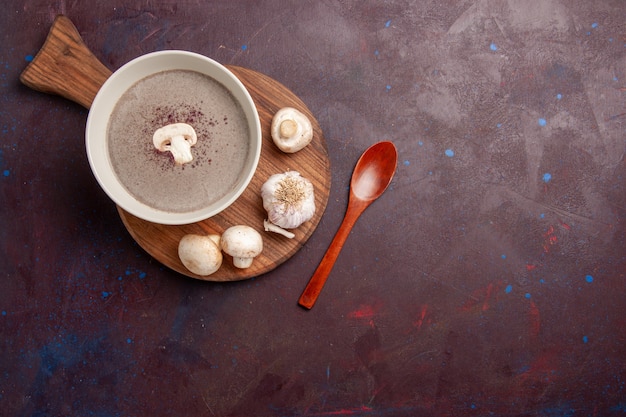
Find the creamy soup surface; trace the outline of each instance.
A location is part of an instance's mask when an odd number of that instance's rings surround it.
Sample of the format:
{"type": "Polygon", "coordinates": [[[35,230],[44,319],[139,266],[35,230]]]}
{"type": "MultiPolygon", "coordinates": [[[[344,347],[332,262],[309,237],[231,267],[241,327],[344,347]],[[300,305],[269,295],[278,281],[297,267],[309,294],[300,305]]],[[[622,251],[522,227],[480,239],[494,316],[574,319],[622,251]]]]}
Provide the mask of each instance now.
{"type": "Polygon", "coordinates": [[[170,70],[154,74],[137,82],[124,93],[116,105],[109,120],[107,131],[108,150],[112,166],[119,180],[132,195],[145,204],[165,212],[186,212],[199,209],[220,199],[235,186],[246,162],[249,146],[249,133],[245,114],[228,89],[210,77],[197,72],[184,70],[170,70]],[[177,165],[169,152],[160,152],[154,147],[152,138],[155,131],[166,125],[180,122],[190,124],[196,132],[198,140],[191,150],[194,159],[189,164],[177,165]]]}

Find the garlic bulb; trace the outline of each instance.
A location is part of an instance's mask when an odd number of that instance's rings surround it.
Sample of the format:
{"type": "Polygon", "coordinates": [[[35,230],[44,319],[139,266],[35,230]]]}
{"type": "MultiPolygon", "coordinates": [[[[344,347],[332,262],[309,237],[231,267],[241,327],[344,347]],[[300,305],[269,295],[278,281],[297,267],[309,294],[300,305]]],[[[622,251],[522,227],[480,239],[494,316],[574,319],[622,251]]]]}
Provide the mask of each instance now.
{"type": "Polygon", "coordinates": [[[312,183],[308,180],[300,175],[298,171],[289,171],[284,173],[272,175],[263,185],[261,189],[261,194],[263,201],[263,206],[267,213],[270,222],[280,227],[288,229],[296,228],[313,217],[315,210],[314,189],[312,183]]]}

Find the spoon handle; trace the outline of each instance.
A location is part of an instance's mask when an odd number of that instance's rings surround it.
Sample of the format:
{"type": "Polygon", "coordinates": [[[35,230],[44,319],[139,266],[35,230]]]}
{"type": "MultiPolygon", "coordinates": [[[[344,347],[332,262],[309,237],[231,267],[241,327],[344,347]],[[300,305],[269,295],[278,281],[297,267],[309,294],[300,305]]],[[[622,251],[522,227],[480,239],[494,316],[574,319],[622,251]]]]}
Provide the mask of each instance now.
{"type": "Polygon", "coordinates": [[[27,86],[38,91],[59,95],[75,102],[89,109],[98,91],[112,72],[101,63],[86,46],[74,24],[66,16],[60,15],[56,18],[42,47],[33,60],[20,75],[21,82],[27,86]]]}
{"type": "Polygon", "coordinates": [[[343,220],[330,245],[317,268],[300,297],[298,303],[304,308],[311,309],[315,303],[320,293],[351,230],[360,215],[371,202],[356,200],[349,202],[347,210],[343,220]]]}

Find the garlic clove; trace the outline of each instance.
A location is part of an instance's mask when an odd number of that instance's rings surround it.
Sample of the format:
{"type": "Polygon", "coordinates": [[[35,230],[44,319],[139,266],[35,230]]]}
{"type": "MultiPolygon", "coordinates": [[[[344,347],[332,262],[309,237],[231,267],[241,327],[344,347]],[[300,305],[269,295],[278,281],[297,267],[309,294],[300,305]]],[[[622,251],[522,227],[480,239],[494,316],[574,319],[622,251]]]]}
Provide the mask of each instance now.
{"type": "Polygon", "coordinates": [[[295,234],[276,225],[272,223],[267,219],[264,219],[264,230],[268,232],[273,232],[281,235],[286,237],[292,240],[295,236],[295,234]]]}

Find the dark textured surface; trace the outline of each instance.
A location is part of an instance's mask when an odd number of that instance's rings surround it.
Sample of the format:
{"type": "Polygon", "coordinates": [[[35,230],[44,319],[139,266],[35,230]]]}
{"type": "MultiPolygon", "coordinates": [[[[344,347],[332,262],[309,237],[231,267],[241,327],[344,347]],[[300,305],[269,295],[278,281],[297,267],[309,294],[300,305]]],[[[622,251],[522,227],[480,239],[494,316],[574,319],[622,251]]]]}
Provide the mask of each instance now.
{"type": "Polygon", "coordinates": [[[5,416],[146,416],[150,415],[263,416],[415,416],[470,415],[525,416],[617,416],[626,413],[626,168],[625,164],[626,4],[621,0],[532,0],[255,2],[7,0],[0,21],[2,43],[0,81],[0,408],[5,416]],[[331,156],[333,187],[328,207],[318,230],[292,259],[265,276],[230,284],[204,283],[179,276],[154,262],[131,240],[112,205],[91,175],[83,145],[86,110],[65,100],[35,92],[19,84],[19,74],[39,49],[56,14],[69,15],[96,56],[113,70],[140,54],[162,49],[186,49],[265,73],[292,89],[312,110],[323,128],[331,156]],[[307,312],[295,304],[344,215],[351,171],[361,151],[378,140],[393,140],[399,150],[399,167],[391,188],[365,212],[355,227],[315,308],[307,312]]]}

